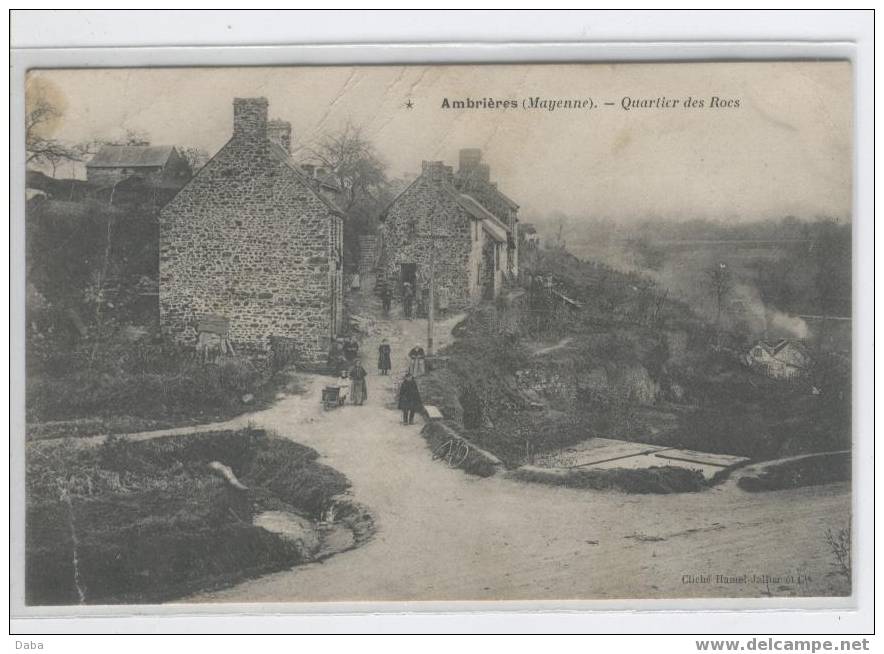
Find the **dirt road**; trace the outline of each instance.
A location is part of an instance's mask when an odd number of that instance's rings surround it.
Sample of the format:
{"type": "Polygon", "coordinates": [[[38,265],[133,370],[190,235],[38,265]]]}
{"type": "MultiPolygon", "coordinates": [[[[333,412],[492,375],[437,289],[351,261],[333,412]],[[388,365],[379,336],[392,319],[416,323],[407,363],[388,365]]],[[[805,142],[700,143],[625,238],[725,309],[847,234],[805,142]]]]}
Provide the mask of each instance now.
{"type": "MultiPolygon", "coordinates": [[[[396,377],[405,367],[405,352],[423,337],[425,322],[391,321],[382,326],[385,331],[362,344],[366,368],[370,370],[368,404],[322,412],[317,396],[323,378],[312,378],[306,394],[284,399],[271,409],[242,418],[320,451],[323,461],[351,478],[355,499],[369,507],[377,521],[377,535],[366,545],[318,563],[299,567],[184,600],[196,602],[539,599],[798,596],[849,593],[846,581],[834,574],[824,537],[826,527],[845,527],[850,505],[849,483],[767,493],[747,494],[731,483],[703,493],[641,496],[524,484],[497,477],[480,479],[433,461],[417,426],[402,426],[392,404],[396,377]],[[394,354],[394,377],[378,377],[374,372],[376,346],[382,334],[390,338],[394,354]],[[735,579],[744,575],[767,575],[773,579],[735,579]]],[[[449,334],[456,318],[439,325],[438,334],[449,334]]]]}

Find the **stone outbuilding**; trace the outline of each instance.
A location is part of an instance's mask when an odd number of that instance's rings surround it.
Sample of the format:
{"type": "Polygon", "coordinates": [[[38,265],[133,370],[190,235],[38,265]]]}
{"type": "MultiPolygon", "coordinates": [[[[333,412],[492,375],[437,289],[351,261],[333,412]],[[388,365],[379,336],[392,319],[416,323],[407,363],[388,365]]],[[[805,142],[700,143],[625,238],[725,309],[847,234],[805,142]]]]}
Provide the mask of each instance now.
{"type": "Polygon", "coordinates": [[[332,340],[341,331],[343,215],[316,181],[290,160],[291,127],[283,121],[268,121],[268,101],[264,98],[236,98],[233,103],[233,135],[227,143],[162,210],[160,220],[160,318],[164,333],[178,340],[195,344],[200,324],[208,318],[227,321],[229,342],[238,350],[268,350],[272,341],[284,343],[286,353],[304,364],[318,367],[326,363],[332,340]]]}
{"type": "Polygon", "coordinates": [[[189,163],[174,146],[134,146],[104,145],[86,165],[87,181],[92,185],[111,187],[124,180],[139,178],[145,183],[155,186],[180,188],[191,178],[192,172],[189,163]]]}
{"type": "Polygon", "coordinates": [[[474,197],[457,189],[453,169],[438,161],[424,161],[422,167],[422,173],[393,201],[384,214],[380,265],[388,281],[393,280],[401,285],[409,281],[421,296],[428,288],[431,275],[435,278],[436,298],[444,297],[452,309],[464,308],[484,298],[495,298],[502,287],[506,271],[510,270],[508,259],[509,229],[505,224],[474,197]]]}
{"type": "Polygon", "coordinates": [[[775,342],[760,340],[753,346],[745,356],[745,362],[752,369],[771,378],[782,380],[795,381],[805,376],[811,366],[812,360],[807,348],[799,341],[788,339],[781,339],[775,342]]]}

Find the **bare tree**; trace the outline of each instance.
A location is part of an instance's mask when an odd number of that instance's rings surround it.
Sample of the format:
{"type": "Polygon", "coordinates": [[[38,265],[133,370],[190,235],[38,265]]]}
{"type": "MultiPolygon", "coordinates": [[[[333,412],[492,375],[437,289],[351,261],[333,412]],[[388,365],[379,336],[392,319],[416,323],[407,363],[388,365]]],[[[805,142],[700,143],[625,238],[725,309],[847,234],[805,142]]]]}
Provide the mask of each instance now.
{"type": "Polygon", "coordinates": [[[145,130],[127,129],[126,133],[123,136],[105,143],[111,145],[134,146],[147,146],[151,145],[151,137],[145,130]]]}
{"type": "Polygon", "coordinates": [[[61,116],[61,112],[45,98],[38,96],[31,105],[25,117],[26,157],[26,163],[30,164],[47,165],[51,168],[53,178],[56,173],[57,165],[67,161],[82,161],[81,154],[76,148],[71,148],[58,140],[45,136],[44,132],[49,124],[61,116]]]}
{"type": "Polygon", "coordinates": [[[341,188],[344,199],[342,208],[349,214],[361,203],[373,204],[377,202],[386,183],[385,166],[376,152],[372,143],[363,136],[361,128],[348,123],[341,131],[323,137],[310,151],[313,158],[333,174],[341,188]]]}

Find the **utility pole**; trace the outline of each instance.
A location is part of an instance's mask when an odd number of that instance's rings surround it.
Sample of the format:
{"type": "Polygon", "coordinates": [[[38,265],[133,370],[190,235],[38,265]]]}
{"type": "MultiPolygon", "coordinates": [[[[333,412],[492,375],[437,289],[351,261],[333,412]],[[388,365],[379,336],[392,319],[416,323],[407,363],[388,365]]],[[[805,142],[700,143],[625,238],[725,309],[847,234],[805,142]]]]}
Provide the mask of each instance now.
{"type": "Polygon", "coordinates": [[[434,298],[435,278],[435,237],[431,234],[431,255],[430,268],[429,291],[428,295],[429,299],[427,330],[427,356],[432,356],[434,352],[434,338],[435,306],[434,298]]]}
{"type": "Polygon", "coordinates": [[[433,224],[431,219],[429,237],[431,248],[428,302],[429,304],[427,314],[428,319],[427,324],[427,356],[432,356],[434,352],[435,303],[435,276],[436,240],[444,239],[444,235],[436,235],[433,231],[433,224]]]}

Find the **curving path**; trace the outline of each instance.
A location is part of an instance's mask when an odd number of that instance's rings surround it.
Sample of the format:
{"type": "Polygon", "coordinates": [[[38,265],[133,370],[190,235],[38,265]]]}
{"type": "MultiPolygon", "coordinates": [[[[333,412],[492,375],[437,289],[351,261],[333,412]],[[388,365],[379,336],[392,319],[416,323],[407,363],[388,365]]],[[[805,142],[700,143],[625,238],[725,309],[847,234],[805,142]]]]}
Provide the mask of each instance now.
{"type": "MultiPolygon", "coordinates": [[[[377,377],[374,358],[380,334],[363,342],[366,368],[370,371],[368,404],[322,412],[318,397],[324,378],[314,376],[305,395],[285,398],[272,408],[238,419],[276,430],[281,435],[317,449],[322,461],[346,474],[353,483],[353,495],[376,515],[377,535],[367,544],[329,559],[251,580],[226,589],[189,598],[187,602],[274,602],[386,600],[572,599],[821,595],[849,593],[846,582],[833,573],[824,539],[826,527],[843,527],[851,505],[848,483],[750,495],[729,484],[703,493],[660,496],[587,491],[518,483],[499,477],[480,479],[433,461],[417,425],[404,427],[392,407],[395,377],[377,377]],[[811,578],[803,582],[741,583],[715,582],[714,575],[736,576],[748,573],[811,578]],[[685,583],[684,575],[713,575],[709,583],[685,583]]],[[[393,320],[377,325],[391,341],[398,373],[404,368],[404,352],[424,336],[425,322],[393,320]]],[[[438,334],[449,334],[456,317],[439,325],[438,334]]]]}

